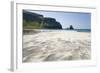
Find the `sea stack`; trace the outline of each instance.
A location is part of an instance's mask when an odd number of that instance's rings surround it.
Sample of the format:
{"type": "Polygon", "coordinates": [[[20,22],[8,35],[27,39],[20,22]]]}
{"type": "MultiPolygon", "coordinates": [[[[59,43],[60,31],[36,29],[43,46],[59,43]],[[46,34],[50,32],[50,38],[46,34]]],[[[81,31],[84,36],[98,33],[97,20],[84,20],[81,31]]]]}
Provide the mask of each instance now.
{"type": "Polygon", "coordinates": [[[74,30],[73,26],[71,24],[69,28],[70,30],[74,30]]]}

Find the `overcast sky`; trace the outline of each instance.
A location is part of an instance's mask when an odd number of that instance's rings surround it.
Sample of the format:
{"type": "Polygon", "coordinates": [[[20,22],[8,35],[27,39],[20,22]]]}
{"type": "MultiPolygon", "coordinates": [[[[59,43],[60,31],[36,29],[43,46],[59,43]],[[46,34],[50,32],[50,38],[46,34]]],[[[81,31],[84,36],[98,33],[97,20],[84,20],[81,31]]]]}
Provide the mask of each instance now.
{"type": "Polygon", "coordinates": [[[67,28],[71,25],[74,25],[72,26],[76,29],[90,29],[91,27],[91,14],[89,13],[85,13],[71,12],[59,12],[45,11],[41,11],[27,10],[35,13],[41,14],[45,17],[51,17],[56,19],[56,21],[60,22],[63,28],[67,28]]]}

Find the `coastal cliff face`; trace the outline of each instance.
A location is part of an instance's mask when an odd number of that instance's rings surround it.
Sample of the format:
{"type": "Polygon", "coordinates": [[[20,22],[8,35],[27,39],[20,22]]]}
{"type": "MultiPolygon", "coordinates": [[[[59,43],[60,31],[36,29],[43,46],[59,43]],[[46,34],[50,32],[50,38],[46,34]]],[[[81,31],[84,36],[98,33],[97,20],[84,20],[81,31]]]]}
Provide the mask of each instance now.
{"type": "Polygon", "coordinates": [[[42,15],[36,13],[30,12],[23,10],[23,28],[28,29],[62,29],[62,27],[60,23],[61,22],[56,21],[56,19],[54,18],[49,17],[45,17],[42,15]]]}

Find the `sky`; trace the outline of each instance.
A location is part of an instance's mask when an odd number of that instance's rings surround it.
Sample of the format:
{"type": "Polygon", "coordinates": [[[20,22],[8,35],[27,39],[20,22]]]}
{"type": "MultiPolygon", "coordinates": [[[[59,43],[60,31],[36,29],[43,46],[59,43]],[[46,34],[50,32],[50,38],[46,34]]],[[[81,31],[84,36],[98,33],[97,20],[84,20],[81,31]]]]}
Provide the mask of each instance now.
{"type": "Polygon", "coordinates": [[[55,20],[61,23],[62,27],[63,28],[67,28],[71,25],[76,29],[91,29],[91,13],[86,13],[72,12],[62,12],[56,11],[58,12],[50,11],[39,11],[29,10],[29,11],[43,15],[45,17],[49,17],[57,19],[55,20]]]}

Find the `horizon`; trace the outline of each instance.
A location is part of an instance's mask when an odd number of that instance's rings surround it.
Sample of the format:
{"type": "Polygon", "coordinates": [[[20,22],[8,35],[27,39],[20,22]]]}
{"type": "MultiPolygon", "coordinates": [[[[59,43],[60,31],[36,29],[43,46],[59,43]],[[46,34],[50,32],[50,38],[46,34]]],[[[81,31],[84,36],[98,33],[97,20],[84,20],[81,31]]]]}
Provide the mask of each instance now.
{"type": "Polygon", "coordinates": [[[54,11],[41,11],[29,10],[25,10],[27,11],[39,14],[44,16],[45,17],[49,17],[57,19],[55,20],[61,23],[62,27],[62,29],[69,28],[70,24],[71,25],[75,28],[73,29],[91,29],[91,13],[87,13],[73,12],[68,12],[54,11]]]}

